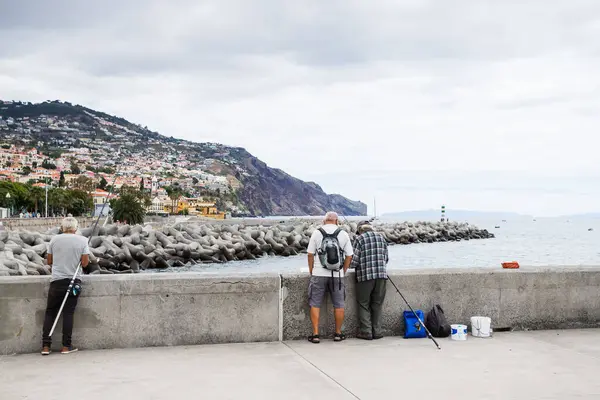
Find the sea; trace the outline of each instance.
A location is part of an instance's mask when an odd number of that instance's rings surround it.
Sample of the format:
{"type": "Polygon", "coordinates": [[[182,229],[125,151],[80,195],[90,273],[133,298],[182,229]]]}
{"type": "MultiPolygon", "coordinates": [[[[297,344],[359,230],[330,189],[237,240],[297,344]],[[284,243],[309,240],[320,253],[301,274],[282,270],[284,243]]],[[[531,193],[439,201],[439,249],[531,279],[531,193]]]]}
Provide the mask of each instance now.
{"type": "MultiPolygon", "coordinates": [[[[508,220],[488,219],[476,219],[464,221],[493,233],[496,238],[455,242],[412,244],[408,245],[390,245],[389,250],[390,260],[387,269],[396,270],[408,269],[463,268],[474,267],[496,269],[500,267],[502,262],[517,261],[521,266],[546,267],[550,268],[600,266],[600,218],[542,218],[516,217],[508,220]]],[[[178,272],[191,271],[209,274],[236,273],[263,273],[267,272],[288,273],[304,273],[308,271],[306,254],[289,257],[265,257],[254,260],[237,261],[221,264],[199,264],[193,266],[167,269],[163,272],[178,272]]],[[[391,223],[405,221],[392,219],[380,218],[381,222],[391,223]]]]}

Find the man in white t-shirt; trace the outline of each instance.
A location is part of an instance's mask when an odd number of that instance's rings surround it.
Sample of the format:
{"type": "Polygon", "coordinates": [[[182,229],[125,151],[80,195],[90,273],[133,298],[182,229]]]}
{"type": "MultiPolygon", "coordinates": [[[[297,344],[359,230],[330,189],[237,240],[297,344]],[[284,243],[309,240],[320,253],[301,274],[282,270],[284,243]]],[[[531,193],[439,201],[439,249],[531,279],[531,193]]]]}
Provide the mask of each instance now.
{"type": "Polygon", "coordinates": [[[48,245],[47,256],[47,261],[52,273],[42,335],[42,355],[50,355],[51,340],[50,332],[68,289],[70,292],[64,305],[62,318],[63,318],[62,342],[63,346],[60,354],[67,354],[78,350],[72,346],[72,334],[75,309],[78,301],[79,292],[75,293],[70,287],[72,277],[78,272],[74,284],[81,285],[81,271],[78,267],[80,263],[83,269],[88,266],[90,250],[88,244],[88,239],[76,233],[78,229],[78,221],[72,217],[66,217],[61,223],[62,234],[54,236],[48,245]]]}
{"type": "Polygon", "coordinates": [[[346,339],[341,330],[344,318],[345,285],[343,278],[349,266],[352,259],[353,251],[350,239],[347,232],[339,228],[338,223],[338,215],[334,212],[328,212],[325,216],[323,225],[321,228],[326,234],[331,235],[338,231],[337,236],[339,247],[343,252],[344,256],[343,266],[340,271],[335,272],[322,266],[320,260],[315,267],[315,255],[320,248],[323,240],[323,235],[319,229],[315,230],[311,236],[307,250],[308,254],[308,262],[310,275],[310,281],[308,290],[309,294],[310,315],[313,328],[313,334],[307,339],[313,343],[320,343],[319,332],[319,323],[320,309],[323,298],[326,292],[330,293],[334,308],[335,326],[335,330],[334,341],[340,341],[346,339]]]}

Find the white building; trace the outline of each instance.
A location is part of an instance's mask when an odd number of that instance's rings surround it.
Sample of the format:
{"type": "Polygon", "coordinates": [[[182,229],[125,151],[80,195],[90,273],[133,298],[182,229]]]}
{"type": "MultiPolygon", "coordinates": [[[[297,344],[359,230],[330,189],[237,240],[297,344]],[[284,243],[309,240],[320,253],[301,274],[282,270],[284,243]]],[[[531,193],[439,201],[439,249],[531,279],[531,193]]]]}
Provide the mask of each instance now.
{"type": "Polygon", "coordinates": [[[168,212],[164,210],[167,206],[171,206],[171,202],[170,198],[162,196],[155,196],[152,200],[152,201],[151,205],[147,208],[147,212],[149,213],[156,214],[168,214],[168,212]]]}

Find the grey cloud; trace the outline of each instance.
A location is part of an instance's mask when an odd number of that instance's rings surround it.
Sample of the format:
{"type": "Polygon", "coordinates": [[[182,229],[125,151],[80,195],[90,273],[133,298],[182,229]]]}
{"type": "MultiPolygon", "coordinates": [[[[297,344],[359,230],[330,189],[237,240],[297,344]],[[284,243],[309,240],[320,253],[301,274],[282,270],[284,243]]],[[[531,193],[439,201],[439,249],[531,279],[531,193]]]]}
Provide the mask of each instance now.
{"type": "Polygon", "coordinates": [[[587,38],[588,28],[600,11],[600,5],[593,0],[569,2],[568,8],[559,0],[545,2],[543,7],[537,2],[473,2],[469,1],[387,2],[336,1],[323,3],[315,1],[303,2],[303,7],[296,2],[272,0],[255,2],[239,1],[119,1],[112,0],[100,2],[64,0],[50,2],[28,0],[16,2],[3,0],[0,24],[4,34],[11,38],[13,55],[32,51],[36,44],[30,35],[37,36],[38,44],[95,75],[121,75],[167,71],[187,72],[218,68],[240,68],[234,61],[241,56],[287,54],[295,63],[328,67],[368,63],[377,60],[394,60],[423,62],[442,59],[498,59],[542,54],[569,45],[594,42],[587,38]],[[72,31],[63,37],[52,35],[46,40],[41,31],[49,28],[55,29],[68,28],[72,31]],[[15,28],[20,33],[10,35],[15,28]]]}
{"type": "Polygon", "coordinates": [[[0,32],[16,29],[22,31],[28,30],[43,31],[48,29],[57,30],[83,28],[101,24],[124,10],[141,6],[144,2],[140,0],[129,0],[125,1],[111,0],[95,1],[81,0],[0,0],[0,32]]]}
{"type": "Polygon", "coordinates": [[[545,97],[533,97],[520,99],[516,101],[498,103],[497,107],[500,109],[505,109],[509,110],[544,106],[552,104],[556,104],[567,103],[573,100],[567,97],[559,96],[549,96],[545,97]]]}
{"type": "Polygon", "coordinates": [[[326,189],[368,201],[376,191],[385,192],[390,211],[403,207],[420,207],[423,200],[438,203],[446,190],[452,193],[454,205],[478,201],[498,208],[538,203],[553,213],[571,206],[559,194],[596,208],[599,200],[595,178],[577,180],[579,172],[600,173],[596,157],[599,96],[600,4],[597,0],[478,0],[333,0],[329,1],[243,0],[108,0],[102,1],[74,0],[0,0],[0,97],[36,101],[57,98],[83,104],[142,123],[166,135],[243,146],[268,163],[302,178],[317,181],[326,189]],[[527,175],[529,171],[569,172],[570,177],[550,179],[527,175]],[[329,161],[326,175],[320,175],[324,158],[329,161]],[[485,171],[503,169],[509,176],[485,171]]]}

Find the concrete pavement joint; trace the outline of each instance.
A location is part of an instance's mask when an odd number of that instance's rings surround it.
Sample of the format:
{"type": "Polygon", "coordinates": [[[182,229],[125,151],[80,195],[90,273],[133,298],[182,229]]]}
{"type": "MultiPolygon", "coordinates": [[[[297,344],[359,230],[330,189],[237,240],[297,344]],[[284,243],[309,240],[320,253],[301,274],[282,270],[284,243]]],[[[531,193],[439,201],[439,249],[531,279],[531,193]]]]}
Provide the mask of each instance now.
{"type": "Polygon", "coordinates": [[[285,342],[280,342],[283,344],[293,352],[317,370],[322,374],[332,381],[341,388],[355,398],[359,400],[361,400],[359,397],[343,385],[338,381],[332,377],[301,354],[290,346],[285,342]]]}

